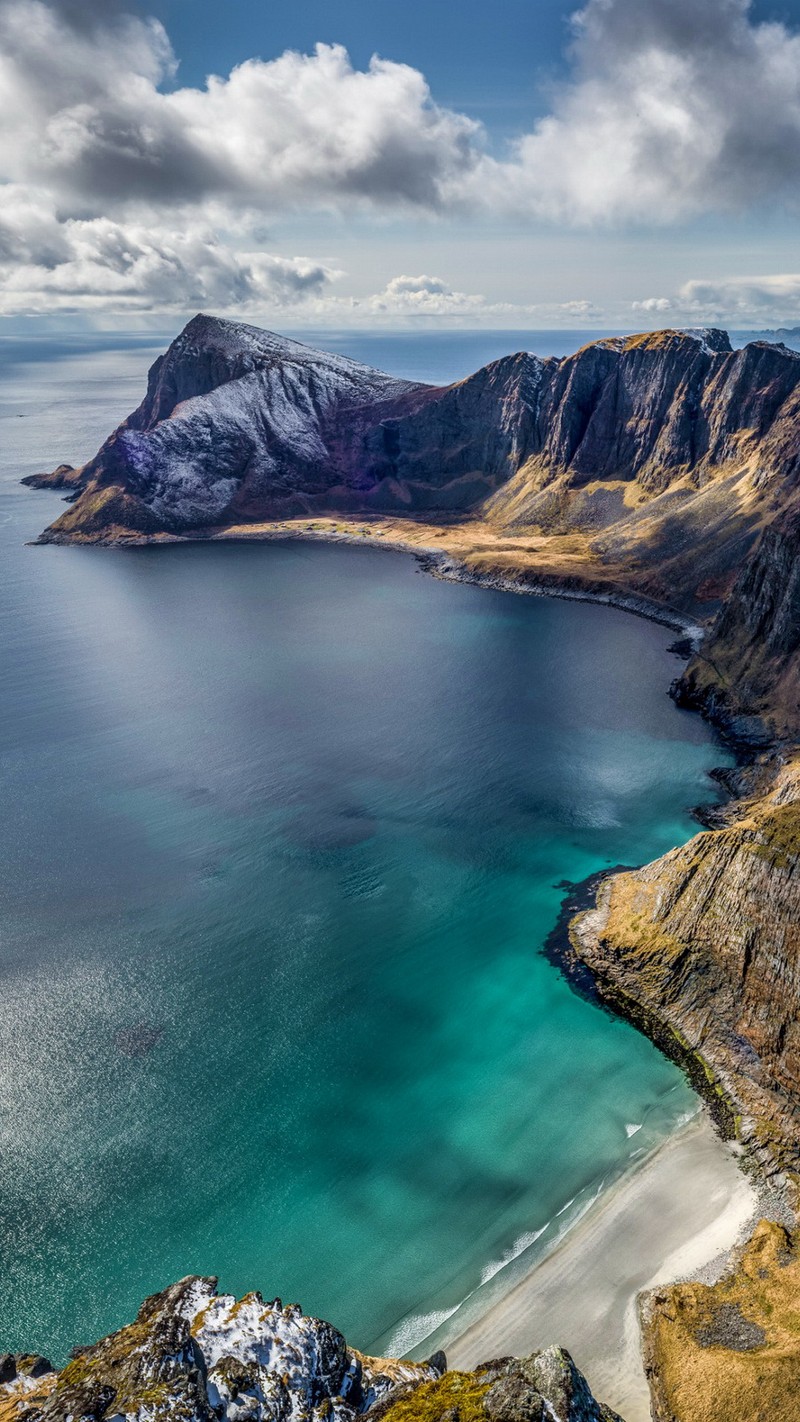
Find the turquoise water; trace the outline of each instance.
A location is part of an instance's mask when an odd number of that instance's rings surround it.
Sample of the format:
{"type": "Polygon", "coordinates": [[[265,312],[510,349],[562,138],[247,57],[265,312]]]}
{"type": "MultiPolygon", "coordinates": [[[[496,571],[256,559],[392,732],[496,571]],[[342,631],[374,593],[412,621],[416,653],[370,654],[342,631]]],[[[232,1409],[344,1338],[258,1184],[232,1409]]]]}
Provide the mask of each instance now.
{"type": "Polygon", "coordinates": [[[58,497],[20,488],[17,475],[87,454],[138,398],[149,352],[106,347],[8,359],[0,403],[4,477],[0,486],[3,813],[0,832],[0,1349],[41,1349],[57,1357],[128,1319],[143,1295],[190,1271],[218,1273],[227,1290],[262,1289],[331,1319],[362,1347],[416,1348],[483,1280],[497,1288],[507,1261],[544,1248],[602,1187],[694,1107],[682,1076],[633,1030],[575,996],[539,951],[557,916],[565,880],[654,856],[695,831],[685,807],[710,796],[705,772],[724,757],[701,721],[676,710],[664,693],[677,667],[667,630],[603,607],[518,597],[434,581],[407,558],[384,551],[296,543],[130,550],[25,547],[62,506],[58,497]]]}

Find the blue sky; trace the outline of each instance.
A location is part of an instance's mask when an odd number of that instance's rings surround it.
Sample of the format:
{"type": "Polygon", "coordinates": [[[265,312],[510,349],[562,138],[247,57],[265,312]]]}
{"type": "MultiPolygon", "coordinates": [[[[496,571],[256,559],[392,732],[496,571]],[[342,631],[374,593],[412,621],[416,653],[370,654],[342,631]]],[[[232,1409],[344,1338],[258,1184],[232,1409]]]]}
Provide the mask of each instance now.
{"type": "Polygon", "coordinates": [[[539,89],[563,72],[571,7],[558,0],[500,0],[491,4],[475,0],[433,0],[426,4],[373,0],[269,0],[231,0],[223,8],[209,0],[166,0],[151,7],[164,22],[181,57],[181,82],[201,84],[207,73],[225,71],[249,55],[270,58],[288,48],[310,51],[318,41],[345,44],[358,67],[366,66],[374,52],[413,66],[424,72],[440,103],[463,110],[486,122],[498,135],[510,134],[533,120],[547,105],[539,89]]]}
{"type": "Polygon", "coordinates": [[[642,326],[712,323],[754,327],[800,322],[800,259],[797,240],[800,187],[800,0],[586,0],[578,7],[551,0],[432,0],[425,6],[368,0],[0,0],[0,315],[13,319],[135,326],[166,323],[199,307],[279,326],[642,326]]]}

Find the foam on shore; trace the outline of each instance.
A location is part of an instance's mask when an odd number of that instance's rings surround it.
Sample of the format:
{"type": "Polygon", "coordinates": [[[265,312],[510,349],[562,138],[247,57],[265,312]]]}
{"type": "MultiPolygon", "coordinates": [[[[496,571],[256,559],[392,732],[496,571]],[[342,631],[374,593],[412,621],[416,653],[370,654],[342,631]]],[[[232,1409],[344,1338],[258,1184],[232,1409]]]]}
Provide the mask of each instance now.
{"type": "Polygon", "coordinates": [[[704,1110],[599,1198],[545,1258],[465,1329],[456,1315],[436,1337],[436,1344],[445,1348],[451,1368],[470,1368],[489,1358],[511,1354],[522,1355],[555,1342],[567,1346],[598,1397],[619,1411],[626,1422],[650,1422],[649,1393],[641,1360],[637,1300],[641,1290],[693,1274],[732,1249],[758,1211],[755,1187],[739,1168],[734,1151],[720,1140],[704,1110]]]}

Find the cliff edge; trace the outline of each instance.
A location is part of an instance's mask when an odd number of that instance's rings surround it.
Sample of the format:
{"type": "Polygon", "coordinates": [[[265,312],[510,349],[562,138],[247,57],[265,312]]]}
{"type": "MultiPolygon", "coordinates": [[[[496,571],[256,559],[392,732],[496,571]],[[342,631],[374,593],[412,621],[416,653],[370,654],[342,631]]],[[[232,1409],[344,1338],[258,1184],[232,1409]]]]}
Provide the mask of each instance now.
{"type": "Polygon", "coordinates": [[[441,1352],[426,1363],[371,1358],[350,1347],[334,1327],[278,1300],[267,1303],[255,1292],[240,1298],[218,1294],[214,1278],[188,1277],[144,1301],[134,1322],[93,1345],[73,1350],[72,1360],[58,1372],[43,1358],[25,1354],[0,1356],[0,1422],[107,1422],[124,1418],[128,1422],[337,1422],[363,1418],[379,1422],[622,1422],[614,1412],[594,1400],[586,1382],[565,1350],[553,1347],[524,1359],[496,1359],[469,1373],[448,1372],[441,1352]]]}

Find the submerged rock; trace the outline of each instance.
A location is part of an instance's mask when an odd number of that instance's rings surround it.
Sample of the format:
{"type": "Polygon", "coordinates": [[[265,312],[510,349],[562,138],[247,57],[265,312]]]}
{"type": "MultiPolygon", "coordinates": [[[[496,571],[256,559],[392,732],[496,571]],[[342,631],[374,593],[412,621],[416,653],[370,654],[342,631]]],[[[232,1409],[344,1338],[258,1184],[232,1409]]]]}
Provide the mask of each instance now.
{"type": "Polygon", "coordinates": [[[191,1276],[146,1299],[133,1323],[93,1345],[73,1350],[73,1360],[57,1374],[45,1360],[8,1355],[0,1361],[0,1420],[12,1422],[108,1422],[113,1418],[150,1422],[348,1422],[357,1417],[407,1422],[569,1422],[620,1422],[615,1413],[595,1402],[586,1383],[567,1353],[555,1347],[522,1360],[503,1359],[467,1373],[447,1373],[445,1356],[439,1352],[425,1364],[369,1357],[352,1348],[332,1325],[304,1314],[298,1306],[266,1301],[256,1292],[239,1299],[217,1293],[215,1279],[191,1276]]]}

